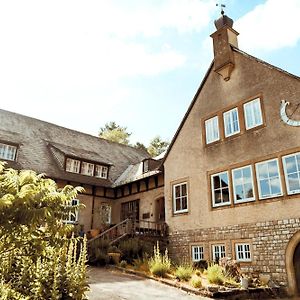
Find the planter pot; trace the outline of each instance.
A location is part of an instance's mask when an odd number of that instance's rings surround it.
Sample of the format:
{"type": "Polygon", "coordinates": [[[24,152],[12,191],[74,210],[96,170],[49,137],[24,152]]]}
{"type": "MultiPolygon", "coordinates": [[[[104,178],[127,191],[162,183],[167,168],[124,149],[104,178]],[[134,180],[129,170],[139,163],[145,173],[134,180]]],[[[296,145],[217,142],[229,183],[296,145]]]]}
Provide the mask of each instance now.
{"type": "Polygon", "coordinates": [[[260,281],[262,285],[267,286],[270,280],[270,275],[266,274],[259,274],[259,281],[260,281]]]}
{"type": "Polygon", "coordinates": [[[109,252],[107,255],[111,258],[114,263],[115,264],[119,264],[120,260],[120,258],[121,254],[116,252],[109,252]]]}
{"type": "Polygon", "coordinates": [[[241,287],[244,289],[248,289],[249,283],[249,282],[248,278],[241,278],[241,282],[239,283],[241,283],[241,287]]]}

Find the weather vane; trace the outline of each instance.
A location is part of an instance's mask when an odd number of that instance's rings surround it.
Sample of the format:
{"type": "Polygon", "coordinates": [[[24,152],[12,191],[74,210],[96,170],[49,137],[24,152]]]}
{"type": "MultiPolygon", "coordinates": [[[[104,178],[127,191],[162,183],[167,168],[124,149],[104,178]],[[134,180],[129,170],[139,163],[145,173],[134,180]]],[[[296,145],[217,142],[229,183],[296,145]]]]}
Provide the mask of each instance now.
{"type": "Polygon", "coordinates": [[[224,15],[224,10],[222,9],[226,7],[226,5],[221,3],[219,5],[217,2],[216,6],[219,6],[221,9],[221,14],[224,15]]]}

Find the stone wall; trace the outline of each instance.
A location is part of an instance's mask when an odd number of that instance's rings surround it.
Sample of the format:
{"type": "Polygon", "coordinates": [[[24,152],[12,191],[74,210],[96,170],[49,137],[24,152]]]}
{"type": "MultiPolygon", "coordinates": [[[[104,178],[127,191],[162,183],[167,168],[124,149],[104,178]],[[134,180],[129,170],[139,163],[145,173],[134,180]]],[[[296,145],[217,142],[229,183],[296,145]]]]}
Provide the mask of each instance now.
{"type": "Polygon", "coordinates": [[[170,233],[169,238],[169,254],[172,259],[186,262],[191,260],[191,245],[204,245],[204,258],[207,260],[212,260],[211,245],[221,243],[225,244],[226,250],[226,256],[235,259],[234,243],[246,241],[252,245],[252,262],[248,263],[241,263],[241,268],[243,272],[250,273],[255,276],[260,273],[270,274],[272,279],[278,284],[287,286],[287,277],[285,263],[285,253],[288,242],[295,233],[300,230],[300,218],[293,218],[289,219],[281,220],[221,227],[186,231],[179,231],[170,233]]]}

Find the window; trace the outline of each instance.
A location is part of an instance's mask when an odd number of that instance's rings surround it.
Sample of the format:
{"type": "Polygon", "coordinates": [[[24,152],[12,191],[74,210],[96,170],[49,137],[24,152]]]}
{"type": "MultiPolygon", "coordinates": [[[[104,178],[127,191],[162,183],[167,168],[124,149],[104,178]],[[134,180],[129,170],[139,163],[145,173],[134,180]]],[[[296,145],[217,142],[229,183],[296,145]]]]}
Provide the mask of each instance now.
{"type": "Polygon", "coordinates": [[[230,204],[229,185],[228,171],[220,173],[216,174],[215,174],[211,176],[212,196],[213,204],[212,202],[213,207],[221,206],[230,204]]]}
{"type": "Polygon", "coordinates": [[[291,194],[300,193],[300,153],[295,153],[297,154],[288,155],[283,157],[283,163],[286,182],[287,190],[288,194],[291,194]]]}
{"type": "Polygon", "coordinates": [[[107,179],[108,173],[108,167],[106,166],[96,165],[95,170],[95,176],[101,178],[107,179]]]}
{"type": "Polygon", "coordinates": [[[244,262],[251,261],[251,257],[250,244],[240,243],[236,244],[235,243],[235,248],[236,260],[239,261],[244,262]]]}
{"type": "Polygon", "coordinates": [[[68,217],[65,221],[65,223],[68,223],[73,224],[78,222],[78,216],[79,214],[78,209],[79,201],[78,199],[74,199],[72,200],[71,201],[69,207],[73,207],[76,206],[76,208],[69,212],[69,216],[68,217]]]}
{"type": "Polygon", "coordinates": [[[174,213],[178,213],[187,212],[188,210],[187,202],[188,200],[187,187],[187,183],[181,183],[183,184],[178,184],[173,186],[173,197],[174,213]]]}
{"type": "Polygon", "coordinates": [[[69,158],[67,158],[66,163],[66,171],[74,173],[79,173],[80,171],[80,161],[78,160],[73,159],[69,158]]]}
{"type": "Polygon", "coordinates": [[[219,259],[224,257],[226,256],[225,249],[225,245],[223,244],[219,244],[221,245],[212,245],[213,262],[214,261],[219,261],[219,259]]]}
{"type": "Polygon", "coordinates": [[[134,201],[125,202],[121,204],[121,220],[124,220],[129,218],[133,220],[139,221],[140,217],[139,216],[140,209],[139,211],[139,200],[132,200],[134,201]]]}
{"type": "Polygon", "coordinates": [[[206,142],[208,144],[216,141],[219,140],[219,131],[218,116],[216,116],[212,118],[205,121],[206,142]]]}
{"type": "Polygon", "coordinates": [[[239,121],[238,113],[238,109],[236,108],[233,109],[224,113],[223,114],[224,123],[225,137],[228,137],[240,132],[239,121]]]}
{"type": "Polygon", "coordinates": [[[111,207],[110,205],[106,203],[102,203],[100,207],[100,218],[101,224],[111,224],[111,207]]]}
{"type": "Polygon", "coordinates": [[[89,176],[93,176],[94,172],[94,164],[85,162],[82,162],[81,165],[81,174],[87,175],[89,176]]]}
{"type": "Polygon", "coordinates": [[[195,262],[202,260],[204,260],[204,247],[202,246],[192,246],[192,261],[195,262]]]}
{"type": "Polygon", "coordinates": [[[258,126],[263,124],[262,114],[261,107],[260,99],[258,98],[256,99],[251,101],[244,104],[244,111],[246,127],[247,130],[258,126]]]}
{"type": "Polygon", "coordinates": [[[15,146],[5,144],[1,143],[0,144],[0,159],[8,160],[13,161],[16,159],[16,155],[17,147],[15,146]]]}
{"type": "Polygon", "coordinates": [[[259,163],[256,164],[257,182],[258,183],[259,197],[261,199],[269,198],[282,195],[281,181],[280,179],[278,163],[277,159],[272,159],[274,160],[271,160],[259,163]]]}
{"type": "Polygon", "coordinates": [[[255,200],[254,195],[253,188],[253,184],[252,171],[251,166],[247,166],[245,167],[244,167],[232,170],[233,180],[234,199],[235,203],[245,202],[255,200]]]}

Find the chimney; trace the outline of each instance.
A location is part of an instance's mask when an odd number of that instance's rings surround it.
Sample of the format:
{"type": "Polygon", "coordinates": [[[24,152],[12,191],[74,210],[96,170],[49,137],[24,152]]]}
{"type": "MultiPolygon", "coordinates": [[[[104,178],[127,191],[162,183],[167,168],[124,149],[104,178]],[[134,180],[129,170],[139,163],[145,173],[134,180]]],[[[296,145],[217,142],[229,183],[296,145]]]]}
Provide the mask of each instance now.
{"type": "Polygon", "coordinates": [[[224,15],[224,11],[222,10],[220,19],[214,21],[215,26],[217,30],[211,36],[213,40],[214,56],[214,71],[221,75],[225,81],[228,81],[233,70],[235,65],[234,62],[233,50],[232,50],[231,46],[238,48],[238,44],[237,37],[240,34],[232,28],[233,24],[233,20],[228,17],[229,16],[224,15]]]}

